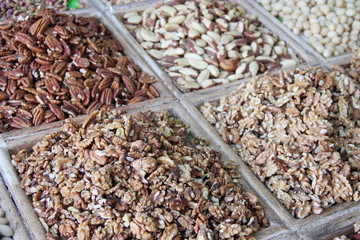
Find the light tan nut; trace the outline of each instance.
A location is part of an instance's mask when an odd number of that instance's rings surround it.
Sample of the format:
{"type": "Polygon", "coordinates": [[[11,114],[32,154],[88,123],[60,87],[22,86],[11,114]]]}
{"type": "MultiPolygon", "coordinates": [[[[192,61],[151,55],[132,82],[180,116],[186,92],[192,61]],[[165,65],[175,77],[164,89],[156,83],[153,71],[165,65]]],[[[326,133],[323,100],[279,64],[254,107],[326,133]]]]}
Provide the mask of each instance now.
{"type": "Polygon", "coordinates": [[[196,69],[202,70],[207,68],[208,64],[208,63],[202,60],[195,59],[193,58],[189,58],[188,61],[191,66],[196,69]]]}

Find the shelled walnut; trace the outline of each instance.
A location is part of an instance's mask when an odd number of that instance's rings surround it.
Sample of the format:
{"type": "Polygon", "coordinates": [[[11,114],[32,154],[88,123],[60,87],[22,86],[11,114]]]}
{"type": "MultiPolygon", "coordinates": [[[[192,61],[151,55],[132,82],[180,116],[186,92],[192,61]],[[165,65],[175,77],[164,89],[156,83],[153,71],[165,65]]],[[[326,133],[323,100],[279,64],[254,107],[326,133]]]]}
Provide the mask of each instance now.
{"type": "Polygon", "coordinates": [[[358,48],[353,54],[352,56],[350,68],[348,71],[348,74],[359,83],[360,83],[360,48],[358,48]]]}
{"type": "Polygon", "coordinates": [[[264,211],[253,194],[247,192],[243,192],[239,184],[239,175],[234,164],[220,161],[220,153],[212,150],[204,139],[194,138],[190,135],[189,126],[166,113],[143,112],[136,115],[126,115],[116,111],[107,112],[103,111],[98,114],[93,114],[81,125],[68,121],[58,132],[47,136],[30,150],[23,150],[11,157],[21,177],[21,186],[31,198],[36,212],[48,232],[47,239],[90,239],[90,234],[92,239],[140,239],[144,240],[195,239],[253,239],[252,234],[268,224],[264,211]]]}
{"type": "Polygon", "coordinates": [[[218,131],[226,142],[232,145],[234,149],[244,160],[261,180],[296,218],[303,218],[312,213],[319,214],[325,209],[337,203],[356,201],[360,200],[360,84],[338,72],[329,72],[316,68],[281,72],[253,78],[250,82],[242,84],[240,88],[227,97],[223,97],[220,102],[206,103],[201,107],[201,111],[205,117],[218,131]]]}
{"type": "Polygon", "coordinates": [[[351,235],[351,238],[346,237],[348,236],[343,235],[339,237],[336,237],[332,240],[360,240],[360,221],[357,221],[354,225],[354,234],[351,235]]]}
{"type": "Polygon", "coordinates": [[[152,84],[155,80],[133,63],[125,54],[121,45],[111,34],[104,24],[94,17],[78,17],[74,15],[56,14],[50,11],[44,11],[24,21],[8,21],[0,25],[0,132],[29,127],[88,113],[103,107],[111,107],[134,103],[148,99],[159,97],[159,94],[152,84]]]}
{"type": "Polygon", "coordinates": [[[358,83],[360,83],[360,47],[353,52],[350,62],[350,64],[342,64],[338,65],[336,64],[332,64],[331,67],[334,71],[338,71],[344,74],[347,74],[352,78],[358,83]]]}

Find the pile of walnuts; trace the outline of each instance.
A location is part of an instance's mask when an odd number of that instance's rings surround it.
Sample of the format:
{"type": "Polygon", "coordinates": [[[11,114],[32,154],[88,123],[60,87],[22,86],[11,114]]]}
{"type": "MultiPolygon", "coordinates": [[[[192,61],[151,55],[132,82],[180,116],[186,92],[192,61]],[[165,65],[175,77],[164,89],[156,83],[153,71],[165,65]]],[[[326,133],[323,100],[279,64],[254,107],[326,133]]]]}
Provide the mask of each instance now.
{"type": "Polygon", "coordinates": [[[238,90],[217,102],[204,104],[200,109],[206,118],[218,131],[226,142],[230,144],[251,168],[260,179],[286,207],[296,218],[303,218],[312,213],[319,214],[325,209],[337,203],[356,201],[360,200],[360,88],[359,83],[339,72],[329,72],[317,68],[311,69],[295,70],[278,74],[269,74],[251,79],[249,83],[244,83],[238,90]]]}
{"type": "Polygon", "coordinates": [[[126,239],[159,240],[180,239],[253,239],[252,234],[268,224],[268,220],[264,217],[264,209],[259,205],[256,197],[250,193],[243,192],[239,184],[239,175],[234,164],[221,162],[219,153],[209,148],[208,143],[204,140],[192,137],[189,132],[189,127],[180,120],[165,113],[144,112],[137,115],[126,115],[116,111],[106,113],[92,114],[82,125],[69,121],[56,133],[47,136],[30,150],[23,150],[11,157],[21,177],[21,186],[31,198],[36,212],[47,231],[48,239],[126,239]]]}

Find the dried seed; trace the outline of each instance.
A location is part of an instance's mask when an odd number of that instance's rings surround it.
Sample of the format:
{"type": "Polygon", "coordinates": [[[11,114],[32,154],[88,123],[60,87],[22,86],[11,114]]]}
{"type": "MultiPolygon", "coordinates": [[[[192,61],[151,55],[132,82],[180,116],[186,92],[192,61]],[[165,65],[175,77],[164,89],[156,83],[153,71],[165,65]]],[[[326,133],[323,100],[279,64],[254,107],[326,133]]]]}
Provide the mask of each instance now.
{"type": "Polygon", "coordinates": [[[201,85],[201,81],[202,82],[210,78],[210,71],[208,69],[204,69],[204,70],[200,72],[199,77],[198,75],[197,80],[201,85]]]}
{"type": "Polygon", "coordinates": [[[220,40],[220,44],[222,45],[226,45],[235,39],[234,38],[234,37],[230,35],[225,34],[221,36],[220,40]]]}
{"type": "Polygon", "coordinates": [[[287,60],[282,60],[280,63],[282,67],[282,68],[286,68],[295,66],[297,63],[295,60],[291,59],[285,59],[287,60]]]}
{"type": "Polygon", "coordinates": [[[192,58],[189,58],[188,60],[190,65],[196,69],[202,70],[207,68],[208,64],[207,62],[200,60],[192,58]]]}
{"type": "Polygon", "coordinates": [[[198,76],[198,72],[195,70],[191,68],[180,68],[178,71],[183,74],[186,75],[193,76],[197,77],[195,76],[198,76]]]}
{"type": "Polygon", "coordinates": [[[142,17],[138,15],[133,15],[135,16],[132,16],[128,18],[127,17],[127,22],[131,24],[138,24],[142,22],[142,17]]]}
{"type": "Polygon", "coordinates": [[[179,15],[171,17],[168,19],[169,23],[171,23],[180,24],[184,22],[185,18],[185,16],[183,15],[179,15]]]}
{"type": "Polygon", "coordinates": [[[174,16],[176,12],[176,9],[170,6],[165,6],[167,5],[163,6],[159,9],[162,11],[166,13],[170,16],[174,16]]]}
{"type": "Polygon", "coordinates": [[[163,53],[164,55],[173,56],[183,55],[184,54],[184,50],[181,48],[171,48],[169,49],[168,49],[163,53]]]}
{"type": "Polygon", "coordinates": [[[152,42],[157,42],[159,41],[155,34],[152,32],[148,30],[144,29],[142,29],[140,33],[142,37],[145,41],[152,42]]]}
{"type": "Polygon", "coordinates": [[[226,78],[230,81],[235,81],[241,79],[245,78],[244,77],[244,75],[242,74],[232,74],[234,75],[230,75],[226,78]]]}
{"type": "Polygon", "coordinates": [[[221,59],[220,62],[220,67],[225,70],[228,71],[235,71],[237,68],[237,62],[239,61],[233,60],[221,59]]]}
{"type": "Polygon", "coordinates": [[[191,53],[187,53],[183,56],[188,60],[191,59],[199,60],[203,60],[203,59],[199,54],[191,53]]]}
{"type": "Polygon", "coordinates": [[[207,31],[207,29],[200,23],[194,21],[194,22],[191,23],[191,27],[198,32],[202,34],[206,33],[207,31]]]}
{"type": "Polygon", "coordinates": [[[218,68],[217,67],[213,65],[209,65],[207,68],[211,74],[212,76],[217,77],[219,76],[220,72],[218,68]]]}
{"type": "Polygon", "coordinates": [[[259,70],[259,64],[255,61],[254,61],[250,63],[249,66],[249,70],[252,76],[256,76],[259,70]]]}
{"type": "Polygon", "coordinates": [[[247,68],[247,63],[243,63],[245,62],[241,63],[240,64],[236,70],[236,72],[234,72],[238,75],[243,74],[246,72],[247,68]]]}
{"type": "Polygon", "coordinates": [[[207,88],[212,86],[215,85],[214,81],[213,81],[209,79],[207,80],[205,80],[200,83],[201,87],[203,88],[207,88]]]}

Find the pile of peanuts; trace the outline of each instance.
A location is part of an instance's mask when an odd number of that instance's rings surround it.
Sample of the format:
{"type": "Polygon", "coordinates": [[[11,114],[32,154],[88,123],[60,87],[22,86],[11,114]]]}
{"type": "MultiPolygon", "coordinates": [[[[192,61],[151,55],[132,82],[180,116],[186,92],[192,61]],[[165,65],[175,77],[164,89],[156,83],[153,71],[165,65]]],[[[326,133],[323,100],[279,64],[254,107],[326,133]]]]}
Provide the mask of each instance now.
{"type": "Polygon", "coordinates": [[[360,46],[360,1],[354,0],[267,0],[257,0],[261,5],[273,15],[280,18],[287,27],[291,29],[297,35],[303,34],[314,49],[325,57],[335,56],[355,49],[360,46]]]}
{"type": "Polygon", "coordinates": [[[5,218],[5,214],[4,210],[3,210],[0,205],[0,240],[11,240],[14,233],[12,229],[9,225],[9,221],[5,218]]]}

